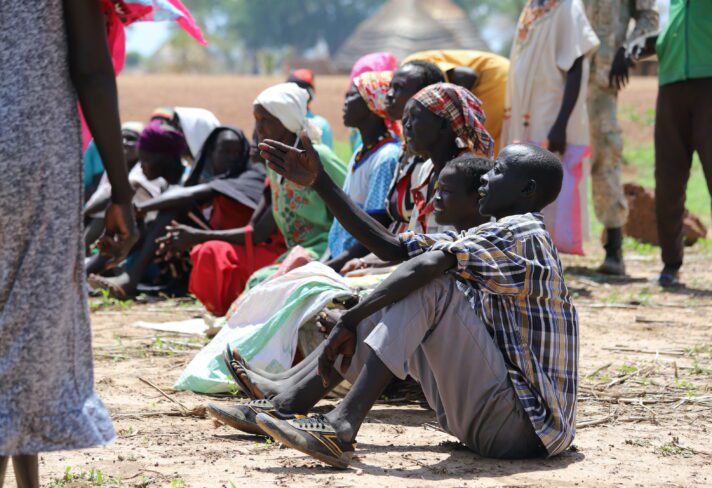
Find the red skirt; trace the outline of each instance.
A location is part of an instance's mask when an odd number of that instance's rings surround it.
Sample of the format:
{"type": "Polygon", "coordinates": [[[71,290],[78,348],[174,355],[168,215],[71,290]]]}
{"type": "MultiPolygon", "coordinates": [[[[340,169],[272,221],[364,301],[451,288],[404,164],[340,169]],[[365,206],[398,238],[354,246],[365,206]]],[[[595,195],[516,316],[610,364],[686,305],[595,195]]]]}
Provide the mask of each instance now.
{"type": "Polygon", "coordinates": [[[230,306],[243,291],[249,278],[254,271],[272,264],[285,252],[286,248],[282,242],[269,243],[262,243],[253,246],[252,259],[251,263],[248,255],[247,246],[239,246],[221,241],[209,241],[193,247],[190,254],[193,266],[189,282],[189,291],[197,297],[209,312],[217,316],[222,316],[226,314],[230,306]]]}

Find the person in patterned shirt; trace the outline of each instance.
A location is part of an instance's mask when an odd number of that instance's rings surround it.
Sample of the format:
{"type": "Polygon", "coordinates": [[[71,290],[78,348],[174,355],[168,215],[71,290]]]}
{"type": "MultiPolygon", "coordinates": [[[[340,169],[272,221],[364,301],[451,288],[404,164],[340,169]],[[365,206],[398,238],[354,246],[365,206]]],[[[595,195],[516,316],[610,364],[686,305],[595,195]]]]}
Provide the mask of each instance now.
{"type": "MultiPolygon", "coordinates": [[[[461,233],[449,232],[433,235],[407,233],[400,236],[404,255],[411,257],[365,299],[343,315],[324,344],[317,375],[304,377],[291,391],[268,400],[254,416],[253,426],[287,445],[337,468],[347,467],[354,452],[356,435],[368,412],[392,378],[411,376],[419,382],[442,427],[479,455],[498,458],[520,458],[552,456],[568,448],[575,434],[578,351],[578,317],[565,283],[557,251],[539,213],[558,196],[564,175],[561,163],[552,153],[532,145],[515,144],[502,150],[493,169],[481,178],[479,211],[498,220],[461,233]],[[326,415],[294,416],[305,413],[343,377],[354,383],[344,400],[326,415]]],[[[271,165],[290,166],[296,156],[270,154],[271,165]]]]}

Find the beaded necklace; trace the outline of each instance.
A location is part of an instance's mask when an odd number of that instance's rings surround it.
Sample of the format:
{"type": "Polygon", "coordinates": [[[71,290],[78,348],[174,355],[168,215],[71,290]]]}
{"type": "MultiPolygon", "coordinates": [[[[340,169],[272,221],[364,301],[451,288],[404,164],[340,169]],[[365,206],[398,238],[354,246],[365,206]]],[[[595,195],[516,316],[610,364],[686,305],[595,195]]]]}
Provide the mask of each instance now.
{"type": "Polygon", "coordinates": [[[397,139],[395,138],[389,133],[380,136],[376,142],[372,144],[366,145],[365,144],[359,149],[354,158],[354,162],[352,172],[355,172],[365,161],[367,157],[386,144],[392,142],[397,142],[397,139]]]}

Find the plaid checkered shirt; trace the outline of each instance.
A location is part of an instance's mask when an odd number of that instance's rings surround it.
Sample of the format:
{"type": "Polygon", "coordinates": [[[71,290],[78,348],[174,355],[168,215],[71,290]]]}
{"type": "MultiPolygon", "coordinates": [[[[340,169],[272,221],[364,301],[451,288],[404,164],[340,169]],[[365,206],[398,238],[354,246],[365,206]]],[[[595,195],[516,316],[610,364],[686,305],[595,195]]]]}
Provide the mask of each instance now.
{"type": "Polygon", "coordinates": [[[503,355],[513,386],[539,437],[550,455],[558,454],[571,444],[575,435],[578,353],[578,316],[564,281],[563,270],[557,251],[539,213],[510,216],[459,234],[451,231],[440,234],[401,234],[400,239],[411,257],[430,251],[440,250],[457,257],[457,266],[451,271],[458,280],[458,288],[465,294],[503,355]]]}

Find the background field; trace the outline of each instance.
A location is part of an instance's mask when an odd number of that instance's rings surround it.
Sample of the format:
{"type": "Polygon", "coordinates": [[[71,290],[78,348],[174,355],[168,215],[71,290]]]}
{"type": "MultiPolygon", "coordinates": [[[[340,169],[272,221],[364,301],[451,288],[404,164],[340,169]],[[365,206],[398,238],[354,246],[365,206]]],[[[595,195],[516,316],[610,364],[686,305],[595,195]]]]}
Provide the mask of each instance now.
{"type": "MultiPolygon", "coordinates": [[[[253,127],[252,101],[264,88],[284,80],[273,77],[175,75],[122,75],[119,80],[122,120],[146,120],[155,107],[176,105],[204,107],[214,112],[223,124],[238,126],[250,135],[253,127]]],[[[624,181],[637,181],[645,186],[654,187],[654,165],[653,132],[657,91],[657,80],[653,77],[635,77],[626,89],[621,93],[619,119],[624,131],[626,165],[624,169],[624,181]]],[[[348,78],[343,76],[322,76],[317,79],[317,96],[313,105],[314,111],[328,119],[332,125],[337,153],[345,159],[351,155],[348,145],[348,131],[341,122],[343,96],[348,85],[348,78]]],[[[688,207],[703,218],[704,222],[710,225],[710,200],[699,162],[696,157],[688,191],[688,207]]],[[[592,217],[593,235],[599,235],[601,228],[592,217]]]]}

